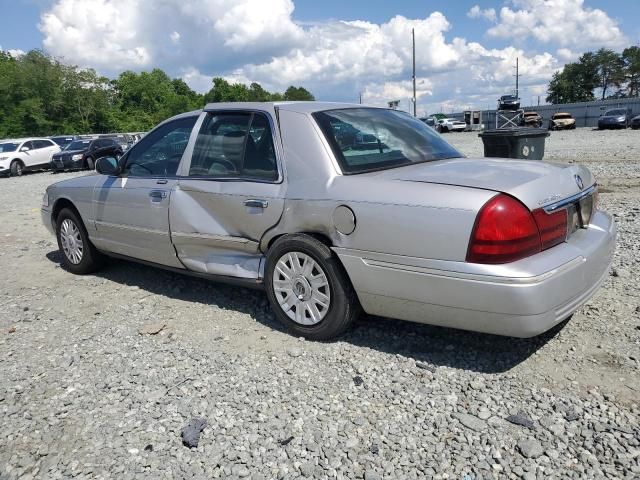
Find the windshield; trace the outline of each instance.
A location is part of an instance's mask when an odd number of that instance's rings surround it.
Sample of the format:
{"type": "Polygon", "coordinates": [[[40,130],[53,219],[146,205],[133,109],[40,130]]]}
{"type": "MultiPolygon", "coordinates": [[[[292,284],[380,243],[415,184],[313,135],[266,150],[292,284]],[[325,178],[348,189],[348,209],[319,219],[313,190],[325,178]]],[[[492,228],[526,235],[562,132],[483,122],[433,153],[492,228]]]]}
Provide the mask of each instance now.
{"type": "Polygon", "coordinates": [[[72,142],[64,149],[67,150],[82,150],[87,149],[92,140],[77,140],[72,142]]]}
{"type": "Polygon", "coordinates": [[[19,145],[19,143],[0,143],[0,153],[7,152],[12,152],[16,151],[19,145]]]}
{"type": "Polygon", "coordinates": [[[368,108],[351,108],[318,112],[312,114],[322,130],[345,174],[353,174],[448,158],[464,157],[423,122],[403,112],[391,110],[368,108]]]}
{"type": "Polygon", "coordinates": [[[618,110],[610,110],[605,113],[605,116],[622,116],[626,115],[626,111],[621,109],[616,109],[618,110]]]}
{"type": "Polygon", "coordinates": [[[572,118],[570,114],[564,113],[562,114],[558,114],[554,115],[553,119],[570,119],[572,118]]]}

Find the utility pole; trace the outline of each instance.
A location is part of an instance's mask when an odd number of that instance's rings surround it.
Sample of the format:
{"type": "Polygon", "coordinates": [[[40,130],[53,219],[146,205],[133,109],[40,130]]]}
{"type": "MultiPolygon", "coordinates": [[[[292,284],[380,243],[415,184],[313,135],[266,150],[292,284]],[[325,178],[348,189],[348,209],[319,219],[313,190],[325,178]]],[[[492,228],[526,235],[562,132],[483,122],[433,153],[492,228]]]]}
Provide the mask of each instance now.
{"type": "Polygon", "coordinates": [[[362,92],[360,92],[359,95],[359,104],[362,104],[362,92]]]}
{"type": "Polygon", "coordinates": [[[518,99],[519,97],[519,75],[520,77],[519,70],[519,57],[517,57],[516,60],[516,67],[515,65],[516,73],[515,75],[516,81],[515,95],[518,99]]]}
{"type": "Polygon", "coordinates": [[[415,51],[415,29],[412,29],[412,54],[413,72],[412,76],[413,84],[413,114],[415,118],[417,115],[416,86],[416,74],[415,51]]]}

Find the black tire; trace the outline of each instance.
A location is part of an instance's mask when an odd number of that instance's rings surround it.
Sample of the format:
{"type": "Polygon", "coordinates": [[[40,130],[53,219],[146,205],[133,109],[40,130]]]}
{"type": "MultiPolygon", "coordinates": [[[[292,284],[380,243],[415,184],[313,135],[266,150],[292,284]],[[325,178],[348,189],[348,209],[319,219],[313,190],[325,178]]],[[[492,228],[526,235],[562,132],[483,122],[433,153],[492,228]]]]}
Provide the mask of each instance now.
{"type": "Polygon", "coordinates": [[[301,234],[293,234],[280,237],[268,251],[265,272],[265,282],[268,299],[277,318],[293,332],[308,339],[321,341],[335,338],[344,333],[360,313],[360,307],[356,294],[346,273],[340,261],[326,245],[312,236],[301,234]],[[291,319],[280,305],[274,290],[273,279],[276,265],[283,256],[292,252],[300,252],[312,258],[320,267],[326,276],[329,288],[330,298],[329,307],[323,318],[317,323],[313,325],[304,325],[291,319]]]}
{"type": "Polygon", "coordinates": [[[448,133],[449,131],[448,127],[444,126],[442,126],[441,129],[441,133],[448,133]]]}
{"type": "Polygon", "coordinates": [[[102,267],[104,263],[104,255],[97,250],[90,241],[84,225],[77,212],[68,208],[63,208],[58,214],[56,222],[56,236],[59,248],[62,255],[62,263],[64,267],[72,273],[81,275],[91,273],[96,271],[102,267]],[[82,242],[82,253],[80,261],[76,263],[70,259],[63,246],[61,235],[62,224],[67,220],[71,221],[77,228],[79,236],[82,242]]]}
{"type": "Polygon", "coordinates": [[[18,160],[13,160],[10,165],[10,170],[11,176],[22,176],[24,171],[24,165],[22,161],[18,160]]]}
{"type": "Polygon", "coordinates": [[[87,170],[95,170],[95,162],[93,158],[92,157],[88,157],[85,162],[87,170]]]}

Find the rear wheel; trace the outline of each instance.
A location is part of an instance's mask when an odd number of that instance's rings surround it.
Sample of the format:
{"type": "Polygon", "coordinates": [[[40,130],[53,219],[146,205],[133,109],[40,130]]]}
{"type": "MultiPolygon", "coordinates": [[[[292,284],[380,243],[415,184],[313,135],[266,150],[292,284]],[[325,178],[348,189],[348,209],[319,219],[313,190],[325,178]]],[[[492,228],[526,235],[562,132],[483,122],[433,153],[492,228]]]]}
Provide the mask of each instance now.
{"type": "Polygon", "coordinates": [[[104,257],[93,245],[90,241],[85,228],[78,214],[74,210],[67,208],[63,208],[58,215],[56,223],[56,235],[59,248],[62,254],[64,267],[73,273],[78,274],[84,274],[91,273],[99,269],[103,265],[104,257]]]}
{"type": "Polygon", "coordinates": [[[345,332],[358,315],[360,311],[359,303],[350,281],[338,259],[326,245],[311,236],[302,234],[286,235],[275,242],[269,251],[266,264],[265,279],[267,294],[272,307],[278,319],[296,334],[314,340],[327,340],[336,337],[345,332]]]}
{"type": "Polygon", "coordinates": [[[10,172],[12,176],[22,176],[22,175],[24,171],[24,165],[22,161],[18,160],[13,160],[10,166],[10,172]]]}

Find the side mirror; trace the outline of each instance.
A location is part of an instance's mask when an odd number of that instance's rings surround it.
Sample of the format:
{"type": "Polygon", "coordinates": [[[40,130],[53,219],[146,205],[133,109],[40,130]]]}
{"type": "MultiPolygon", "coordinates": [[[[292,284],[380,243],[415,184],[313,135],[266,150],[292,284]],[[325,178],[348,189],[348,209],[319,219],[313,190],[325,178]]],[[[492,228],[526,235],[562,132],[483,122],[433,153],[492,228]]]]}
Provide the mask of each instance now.
{"type": "Polygon", "coordinates": [[[120,171],[118,160],[114,157],[102,157],[97,159],[95,167],[96,171],[100,174],[107,175],[117,175],[120,171]]]}
{"type": "Polygon", "coordinates": [[[22,146],[24,147],[20,148],[20,152],[26,152],[30,150],[31,149],[27,146],[22,146]]]}

